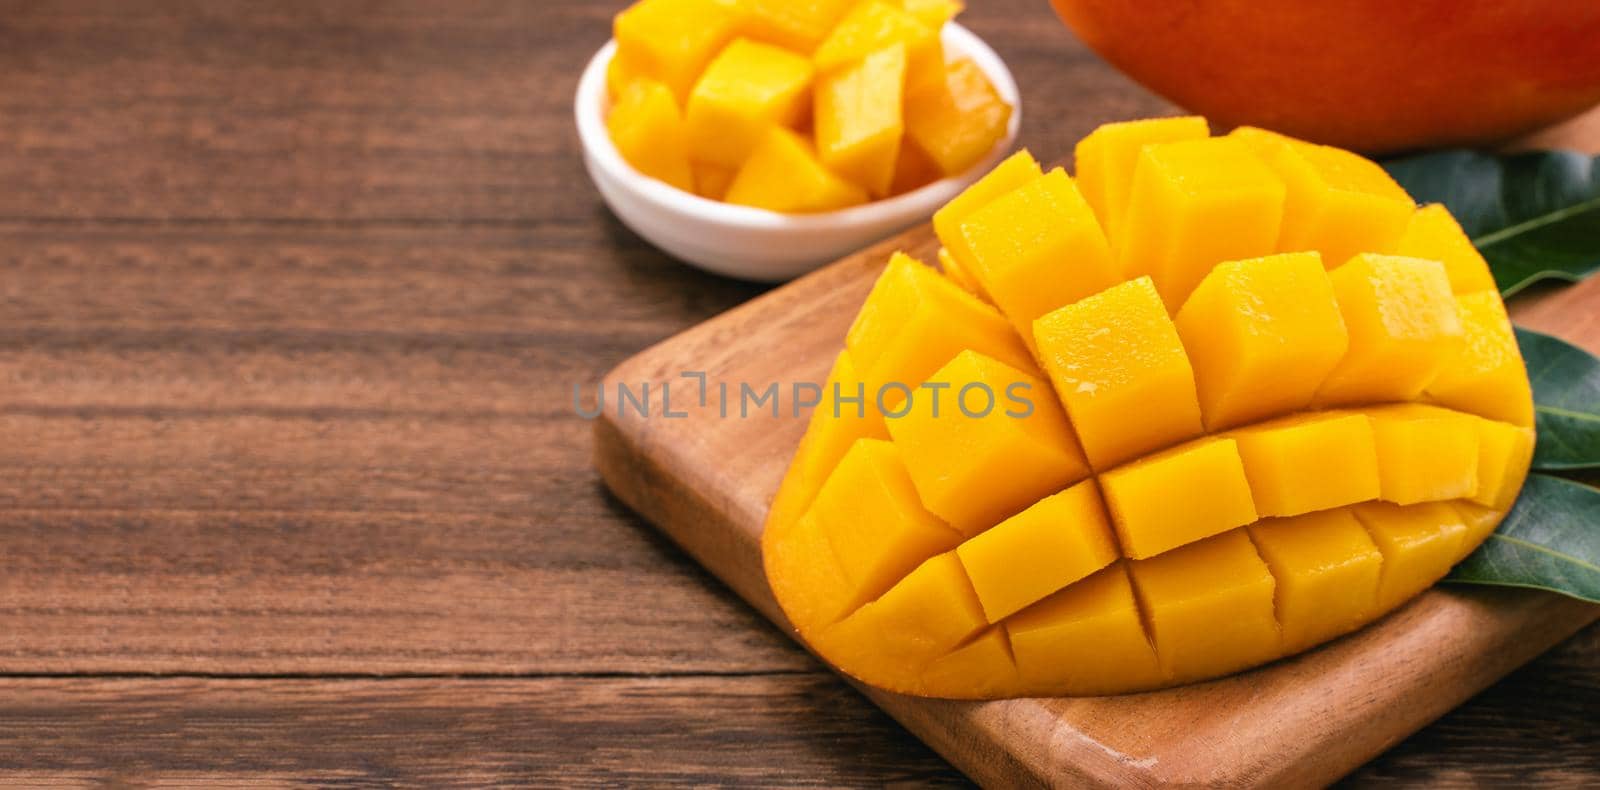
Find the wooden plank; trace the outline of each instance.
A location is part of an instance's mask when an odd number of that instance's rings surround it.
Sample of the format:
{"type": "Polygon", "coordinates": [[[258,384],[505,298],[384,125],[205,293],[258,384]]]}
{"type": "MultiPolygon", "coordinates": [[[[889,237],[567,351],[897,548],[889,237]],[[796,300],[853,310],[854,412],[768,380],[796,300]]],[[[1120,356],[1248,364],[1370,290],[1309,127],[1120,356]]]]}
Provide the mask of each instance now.
{"type": "MultiPolygon", "coordinates": [[[[1221,681],[1142,695],[1080,699],[1024,699],[977,703],[912,698],[866,689],[866,694],[973,778],[998,784],[1296,784],[1326,782],[1345,774],[1600,616],[1600,608],[1555,595],[1523,591],[1450,587],[1437,589],[1367,629],[1308,654],[1221,681]]],[[[758,540],[768,504],[806,423],[785,404],[776,413],[741,418],[737,398],[728,417],[715,397],[705,406],[685,396],[673,407],[688,412],[684,419],[663,419],[660,401],[653,416],[612,406],[596,423],[597,462],[610,487],[776,623],[784,622],[761,573],[758,540]]],[[[770,382],[821,381],[852,317],[890,250],[899,247],[928,260],[935,242],[923,226],[735,309],[630,359],[608,376],[609,387],[680,381],[679,371],[706,371],[713,385],[764,387],[770,382]]],[[[1600,350],[1600,334],[1587,318],[1600,308],[1600,278],[1539,303],[1539,321],[1578,344],[1600,350]]]]}
{"type": "Polygon", "coordinates": [[[0,323],[0,528],[8,562],[0,581],[0,672],[550,672],[789,671],[807,664],[783,639],[602,493],[589,461],[586,424],[572,414],[570,388],[688,320],[745,298],[755,289],[726,282],[683,288],[693,276],[668,261],[645,267],[631,292],[593,287],[594,278],[618,276],[570,247],[558,255],[541,250],[527,228],[160,227],[41,227],[0,224],[0,276],[8,283],[0,323]],[[586,316],[588,308],[613,317],[598,325],[586,316]]]}
{"type": "Polygon", "coordinates": [[[0,679],[0,777],[13,784],[113,782],[120,786],[232,786],[236,784],[374,786],[659,786],[666,784],[777,786],[825,781],[829,786],[964,785],[960,777],[827,675],[499,679],[314,679],[76,678],[0,679]]]}

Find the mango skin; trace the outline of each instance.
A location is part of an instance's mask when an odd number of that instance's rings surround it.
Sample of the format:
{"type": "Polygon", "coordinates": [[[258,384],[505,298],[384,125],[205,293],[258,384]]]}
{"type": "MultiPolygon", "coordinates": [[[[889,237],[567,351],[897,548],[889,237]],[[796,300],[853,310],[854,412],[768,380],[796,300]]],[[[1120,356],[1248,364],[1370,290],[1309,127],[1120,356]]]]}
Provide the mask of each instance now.
{"type": "MultiPolygon", "coordinates": [[[[1243,261],[1193,261],[1155,275],[1201,281],[1186,302],[1168,307],[1156,279],[1138,268],[1108,275],[1082,245],[1102,235],[1081,231],[1061,256],[1038,256],[1039,227],[1105,222],[1107,194],[1124,194],[1142,159],[1102,157],[1097,210],[1017,196],[1077,194],[1065,172],[1045,172],[1023,151],[937,213],[943,275],[897,252],[866,300],[828,380],[864,406],[844,415],[819,408],[774,501],[761,542],[769,584],[802,639],[840,670],[868,684],[900,693],[955,698],[1116,694],[1210,679],[1310,649],[1375,620],[1429,587],[1490,534],[1513,504],[1532,460],[1531,388],[1497,293],[1470,289],[1487,274],[1480,259],[1462,252],[1438,206],[1395,221],[1389,184],[1346,180],[1340,214],[1285,210],[1281,239],[1313,240],[1318,249],[1276,249],[1243,261]],[[1318,251],[1342,247],[1363,251],[1326,270],[1318,251]],[[990,410],[1016,408],[1012,385],[1043,400],[1015,413],[990,410]],[[1374,232],[1367,215],[1425,233],[1374,232]],[[1033,222],[1012,206],[1040,212],[1052,222],[1033,222]]],[[[1294,178],[1325,178],[1352,156],[1292,140],[1309,152],[1294,178]]],[[[1205,205],[1204,180],[1178,179],[1193,205],[1205,205]]],[[[1122,127],[1116,136],[1149,137],[1151,130],[1122,127]]],[[[1252,179],[1282,177],[1263,165],[1252,179]]],[[[1136,211],[1124,233],[1140,233],[1136,211]]],[[[1229,157],[1255,155],[1233,145],[1229,157]]]]}
{"type": "Polygon", "coordinates": [[[1138,82],[1219,126],[1256,125],[1318,142],[1375,154],[1425,147],[1481,144],[1503,140],[1577,114],[1600,100],[1600,5],[1564,0],[1479,0],[1467,14],[1458,0],[1375,0],[1154,3],[1131,0],[1051,0],[1058,14],[1087,45],[1138,82]]]}

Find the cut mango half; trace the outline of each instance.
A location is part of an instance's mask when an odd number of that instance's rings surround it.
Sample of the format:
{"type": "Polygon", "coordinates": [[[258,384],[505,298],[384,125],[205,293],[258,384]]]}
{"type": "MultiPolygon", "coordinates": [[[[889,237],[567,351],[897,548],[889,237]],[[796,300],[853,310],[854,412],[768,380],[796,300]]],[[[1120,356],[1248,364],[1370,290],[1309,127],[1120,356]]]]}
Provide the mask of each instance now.
{"type": "Polygon", "coordinates": [[[934,215],[943,272],[895,254],[856,318],[768,517],[761,544],[768,582],[799,636],[822,657],[861,682],[899,693],[952,698],[1121,694],[1219,677],[1304,651],[1368,624],[1432,585],[1491,532],[1517,497],[1533,453],[1531,389],[1506,313],[1483,262],[1441,206],[1417,207],[1379,167],[1355,155],[1256,130],[1209,138],[1198,118],[1103,126],[1079,150],[1087,189],[1061,169],[1046,170],[1022,151],[934,215]]]}

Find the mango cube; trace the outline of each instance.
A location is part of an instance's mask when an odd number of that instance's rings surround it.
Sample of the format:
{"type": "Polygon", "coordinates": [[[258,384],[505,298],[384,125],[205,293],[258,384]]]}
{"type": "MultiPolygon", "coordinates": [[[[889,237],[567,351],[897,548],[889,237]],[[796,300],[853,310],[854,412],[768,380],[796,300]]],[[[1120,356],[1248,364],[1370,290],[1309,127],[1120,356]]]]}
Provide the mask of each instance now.
{"type": "Polygon", "coordinates": [[[934,696],[947,696],[953,694],[973,695],[982,698],[990,698],[1016,695],[1019,684],[1019,678],[1005,630],[1000,626],[994,626],[976,636],[962,646],[932,662],[922,673],[922,682],[928,693],[934,696]]]}
{"type": "Polygon", "coordinates": [[[982,299],[983,298],[981,287],[974,277],[962,267],[956,259],[945,248],[941,247],[937,255],[942,273],[952,282],[956,284],[966,291],[982,299]]]}
{"type": "Polygon", "coordinates": [[[1099,480],[1121,548],[1128,557],[1141,560],[1255,521],[1258,517],[1237,445],[1231,438],[1206,437],[1145,458],[1101,474],[1099,480]]]}
{"type": "Polygon", "coordinates": [[[1119,241],[1123,217],[1127,209],[1140,152],[1146,145],[1207,138],[1210,132],[1204,118],[1191,116],[1150,119],[1103,124],[1080,141],[1075,148],[1075,173],[1080,190],[1101,221],[1108,239],[1115,246],[1119,241]]]}
{"type": "Polygon", "coordinates": [[[1476,423],[1479,450],[1477,468],[1477,491],[1470,499],[1476,503],[1502,512],[1509,511],[1519,494],[1526,477],[1535,447],[1534,429],[1480,418],[1476,423]]]}
{"type": "Polygon", "coordinates": [[[733,38],[738,22],[737,14],[730,4],[719,0],[640,0],[614,17],[613,30],[620,56],[641,75],[660,81],[672,90],[677,101],[684,101],[707,64],[733,38]]]}
{"type": "MultiPolygon", "coordinates": [[[[1000,313],[911,257],[896,252],[874,286],[846,337],[846,346],[867,386],[869,403],[881,403],[885,410],[894,408],[920,384],[963,351],[971,350],[1032,375],[1037,372],[1030,355],[1000,313]]],[[[997,393],[1002,409],[1006,408],[1003,391],[997,393]]]]}
{"type": "Polygon", "coordinates": [[[1280,637],[1274,614],[1275,580],[1243,529],[1235,530],[1147,559],[1130,562],[1130,571],[1138,599],[1149,624],[1157,654],[1166,673],[1180,681],[1231,672],[1270,659],[1278,653],[1280,637]]]}
{"type": "Polygon", "coordinates": [[[1031,342],[1033,322],[1042,315],[1114,285],[1121,280],[1098,223],[1065,171],[1058,168],[1000,197],[968,216],[959,226],[964,248],[970,255],[971,271],[993,303],[1007,316],[1025,341],[1031,342]]]}
{"type": "Polygon", "coordinates": [[[879,197],[889,194],[904,130],[903,102],[906,67],[906,50],[903,44],[894,44],[819,78],[816,89],[814,118],[819,155],[824,164],[879,197]]]}
{"type": "Polygon", "coordinates": [[[1381,499],[1400,505],[1475,497],[1478,487],[1478,417],[1414,403],[1373,409],[1369,413],[1377,451],[1381,499]]]}
{"type": "Polygon", "coordinates": [[[932,223],[939,240],[964,270],[973,271],[973,253],[968,249],[960,230],[963,222],[973,214],[1003,196],[1040,177],[1043,171],[1035,158],[1025,149],[1008,157],[992,170],[934,213],[932,223]]]}
{"type": "Polygon", "coordinates": [[[691,167],[695,186],[694,193],[707,199],[720,201],[724,199],[738,171],[717,165],[691,162],[691,167]]]}
{"type": "Polygon", "coordinates": [[[1070,586],[1009,618],[1006,625],[1019,675],[1030,690],[1039,694],[1105,694],[1158,685],[1166,679],[1142,624],[1139,610],[1125,566],[1120,562],[1070,586]]]}
{"type": "Polygon", "coordinates": [[[1199,435],[1202,429],[1193,373],[1176,330],[1148,276],[1116,286],[1053,311],[1034,322],[1034,337],[1041,362],[1067,411],[1092,467],[1103,471],[1147,452],[1199,435]]]}
{"type": "Polygon", "coordinates": [[[880,597],[817,635],[818,647],[859,678],[871,684],[877,678],[894,678],[909,669],[916,674],[988,626],[976,597],[958,559],[952,551],[929,558],[880,597]]]}
{"type": "Polygon", "coordinates": [[[782,213],[812,213],[838,210],[866,202],[868,196],[860,187],[836,175],[823,166],[808,142],[794,132],[773,126],[739,170],[728,189],[725,199],[728,203],[755,207],[782,213]]]}
{"type": "Polygon", "coordinates": [[[1425,387],[1426,394],[1439,405],[1522,426],[1531,426],[1534,422],[1531,386],[1510,321],[1498,292],[1490,290],[1457,295],[1457,303],[1463,334],[1458,352],[1425,387]]]}
{"type": "Polygon", "coordinates": [[[854,591],[833,553],[826,534],[815,518],[798,517],[769,526],[762,534],[763,565],[774,595],[786,602],[785,613],[795,627],[807,633],[813,633],[832,625],[853,611],[859,604],[854,591]]]}
{"type": "Polygon", "coordinates": [[[1305,408],[1322,382],[1345,355],[1349,340],[1329,279],[1316,253],[1289,253],[1261,258],[1221,263],[1204,278],[1173,319],[1194,370],[1203,421],[1208,430],[1222,429],[1305,408]]]}
{"type": "Polygon", "coordinates": [[[687,151],[687,139],[683,121],[670,91],[660,83],[648,80],[635,80],[629,84],[612,108],[607,118],[608,131],[620,155],[631,165],[642,173],[685,191],[693,191],[694,183],[687,151]]]}
{"type": "Polygon", "coordinates": [[[1442,577],[1456,560],[1467,528],[1459,512],[1447,503],[1437,502],[1400,506],[1385,502],[1373,502],[1355,506],[1353,510],[1384,557],[1376,601],[1380,610],[1390,609],[1419,593],[1442,577]]]}
{"type": "Polygon", "coordinates": [[[743,35],[809,56],[857,0],[739,0],[738,6],[741,13],[738,28],[743,35]]]}
{"type": "Polygon", "coordinates": [[[900,4],[905,10],[924,24],[936,30],[941,29],[943,25],[959,14],[964,8],[963,0],[901,0],[900,4]]]}
{"type": "Polygon", "coordinates": [[[874,599],[928,557],[955,547],[961,538],[922,506],[897,446],[878,439],[861,439],[854,443],[823,484],[805,517],[815,519],[825,534],[858,604],[874,599]]]}
{"type": "Polygon", "coordinates": [[[953,176],[964,172],[984,158],[1006,134],[1013,108],[1000,97],[982,70],[968,58],[947,64],[938,83],[928,88],[907,93],[905,127],[908,140],[937,165],[942,175],[953,176]]]}
{"type": "Polygon", "coordinates": [[[1434,261],[1362,253],[1332,271],[1331,278],[1349,336],[1349,350],[1319,390],[1314,403],[1326,405],[1414,400],[1458,351],[1464,331],[1442,265],[1434,261]]]}
{"type": "Polygon", "coordinates": [[[1431,204],[1415,210],[1395,248],[1398,255],[1439,261],[1443,264],[1452,288],[1458,294],[1498,290],[1486,261],[1448,210],[1441,204],[1431,204]]]}
{"type": "Polygon", "coordinates": [[[903,45],[908,59],[920,65],[937,62],[942,64],[943,54],[937,29],[928,25],[896,4],[879,0],[866,0],[852,7],[812,54],[819,73],[826,73],[860,60],[872,53],[896,45],[903,45]]]}
{"type": "Polygon", "coordinates": [[[900,414],[888,412],[887,428],[904,457],[923,504],[957,530],[970,537],[1089,474],[1089,468],[1067,421],[1044,381],[976,352],[964,350],[933,374],[906,401],[900,414]]]}
{"type": "Polygon", "coordinates": [[[607,65],[606,78],[608,96],[614,100],[620,97],[630,84],[637,79],[644,78],[643,70],[637,65],[632,63],[623,52],[617,51],[607,65]]]}
{"type": "Polygon", "coordinates": [[[1209,138],[1147,145],[1140,152],[1121,236],[1116,244],[1124,271],[1130,276],[1151,275],[1167,306],[1176,310],[1192,290],[1218,262],[1265,256],[1275,251],[1285,197],[1285,186],[1245,144],[1230,138],[1209,138]]]}
{"type": "Polygon", "coordinates": [[[739,167],[773,126],[791,126],[800,120],[809,106],[813,67],[808,59],[778,47],[741,38],[733,41],[714,58],[692,90],[687,103],[686,125],[691,142],[691,155],[695,160],[732,168],[739,167]]]}
{"type": "Polygon", "coordinates": [[[942,174],[936,164],[922,150],[904,138],[900,145],[890,186],[890,195],[899,195],[925,186],[941,178],[942,174]]]}
{"type": "Polygon", "coordinates": [[[816,493],[856,440],[866,438],[889,439],[882,415],[869,402],[864,383],[857,372],[848,351],[840,351],[822,387],[818,404],[814,407],[811,420],[786,473],[784,484],[772,503],[772,511],[787,521],[797,518],[809,508],[816,493]]]}
{"type": "Polygon", "coordinates": [[[1356,628],[1366,620],[1375,606],[1383,557],[1360,522],[1346,509],[1341,508],[1286,518],[1266,519],[1249,527],[1249,535],[1276,582],[1276,616],[1281,629],[1284,652],[1297,652],[1356,628]]]}
{"type": "Polygon", "coordinates": [[[996,622],[1114,562],[1119,556],[1095,482],[1086,480],[1056,494],[1040,499],[1028,508],[960,545],[956,551],[974,586],[988,621],[996,622]]]}
{"type": "Polygon", "coordinates": [[[1468,556],[1492,535],[1507,514],[1506,511],[1483,506],[1471,502],[1455,501],[1448,504],[1460,515],[1465,526],[1460,545],[1450,560],[1451,564],[1457,563],[1468,556]]]}
{"type": "Polygon", "coordinates": [[[1394,250],[1416,207],[1409,195],[1378,165],[1354,153],[1336,148],[1316,145],[1257,128],[1243,127],[1229,134],[1251,146],[1285,183],[1287,191],[1277,249],[1287,252],[1312,250],[1320,253],[1327,267],[1337,267],[1359,252],[1386,253],[1394,250]]]}
{"type": "Polygon", "coordinates": [[[1359,413],[1326,412],[1298,415],[1240,429],[1227,434],[1236,441],[1256,510],[1261,516],[1292,516],[1376,499],[1381,494],[1376,441],[1368,417],[1359,413]]]}

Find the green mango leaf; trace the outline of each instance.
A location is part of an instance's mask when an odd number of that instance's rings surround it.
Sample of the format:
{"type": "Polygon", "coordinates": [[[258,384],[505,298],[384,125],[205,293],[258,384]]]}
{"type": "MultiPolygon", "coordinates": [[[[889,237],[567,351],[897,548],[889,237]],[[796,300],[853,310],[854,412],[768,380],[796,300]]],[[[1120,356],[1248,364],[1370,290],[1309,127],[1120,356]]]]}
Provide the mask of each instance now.
{"type": "Polygon", "coordinates": [[[1522,587],[1547,590],[1600,604],[1600,489],[1548,475],[1534,474],[1529,477],[1516,504],[1494,534],[1449,573],[1444,581],[1456,583],[1522,587]]]}
{"type": "Polygon", "coordinates": [[[1419,203],[1444,203],[1486,258],[1502,294],[1508,296],[1537,281],[1550,278],[1576,282],[1600,269],[1600,160],[1570,151],[1542,151],[1497,156],[1468,150],[1445,150],[1388,161],[1382,164],[1419,203]]]}
{"type": "Polygon", "coordinates": [[[1514,330],[1532,382],[1537,426],[1537,441],[1533,469],[1552,471],[1576,470],[1600,467],[1600,360],[1586,351],[1554,337],[1518,327],[1514,330]]]}

